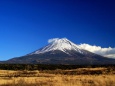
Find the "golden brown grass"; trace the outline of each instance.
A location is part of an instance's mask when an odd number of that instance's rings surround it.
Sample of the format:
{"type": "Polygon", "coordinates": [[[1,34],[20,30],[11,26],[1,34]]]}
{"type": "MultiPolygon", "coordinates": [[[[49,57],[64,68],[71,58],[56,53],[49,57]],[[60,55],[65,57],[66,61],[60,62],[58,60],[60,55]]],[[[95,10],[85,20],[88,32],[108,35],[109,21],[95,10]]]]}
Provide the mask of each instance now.
{"type": "Polygon", "coordinates": [[[51,74],[51,70],[41,71],[14,71],[0,70],[0,86],[115,86],[115,76],[114,71],[111,71],[111,72],[107,74],[107,72],[103,72],[106,71],[106,68],[79,68],[81,69],[68,70],[52,70],[52,72],[51,74]],[[103,70],[102,74],[92,74],[94,75],[88,74],[83,74],[82,75],[83,71],[96,71],[98,70],[103,70]],[[82,72],[81,74],[73,73],[74,74],[67,73],[68,72],[72,72],[70,71],[79,72],[77,71],[81,72],[80,71],[82,72]],[[59,73],[54,73],[58,71],[59,73]],[[66,73],[65,75],[65,71],[66,73]],[[60,72],[61,71],[61,74],[60,72]]]}

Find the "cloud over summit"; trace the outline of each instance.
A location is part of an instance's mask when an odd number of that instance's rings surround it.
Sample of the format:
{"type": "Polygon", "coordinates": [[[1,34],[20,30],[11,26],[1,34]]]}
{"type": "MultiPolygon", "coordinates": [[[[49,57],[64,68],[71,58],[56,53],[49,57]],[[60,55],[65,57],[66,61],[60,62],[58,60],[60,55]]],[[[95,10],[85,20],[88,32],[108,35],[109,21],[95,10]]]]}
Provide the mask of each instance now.
{"type": "Polygon", "coordinates": [[[49,39],[48,42],[49,43],[51,43],[59,39],[60,38],[51,38],[53,39],[49,39]]]}

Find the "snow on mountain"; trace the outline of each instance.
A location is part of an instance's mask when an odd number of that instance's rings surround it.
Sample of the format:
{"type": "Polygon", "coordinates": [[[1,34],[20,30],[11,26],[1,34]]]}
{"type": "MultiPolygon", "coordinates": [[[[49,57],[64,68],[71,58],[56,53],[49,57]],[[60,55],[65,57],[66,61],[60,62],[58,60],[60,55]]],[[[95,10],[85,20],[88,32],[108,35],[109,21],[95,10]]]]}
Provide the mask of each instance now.
{"type": "Polygon", "coordinates": [[[82,49],[80,49],[80,47],[75,44],[67,39],[68,38],[59,38],[61,39],[57,38],[52,41],[50,41],[50,43],[46,46],[32,53],[31,52],[31,56],[33,54],[38,54],[47,52],[52,51],[58,50],[62,51],[67,54],[68,54],[70,53],[66,51],[71,50],[72,50],[76,51],[80,53],[83,53],[82,49]]]}

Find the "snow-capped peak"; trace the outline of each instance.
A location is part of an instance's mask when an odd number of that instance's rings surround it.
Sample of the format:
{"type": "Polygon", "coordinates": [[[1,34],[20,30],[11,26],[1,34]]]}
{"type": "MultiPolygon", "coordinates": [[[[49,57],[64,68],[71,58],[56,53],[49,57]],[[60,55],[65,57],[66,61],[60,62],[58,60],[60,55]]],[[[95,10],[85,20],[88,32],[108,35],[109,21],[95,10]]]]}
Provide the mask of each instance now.
{"type": "Polygon", "coordinates": [[[78,46],[72,42],[70,41],[66,38],[59,38],[61,39],[57,38],[53,38],[55,39],[50,39],[49,42],[50,43],[46,46],[30,54],[38,54],[47,52],[52,51],[59,50],[65,52],[66,54],[70,54],[66,51],[70,50],[73,50],[78,52],[81,53],[83,52],[79,49],[79,46],[78,46]]]}

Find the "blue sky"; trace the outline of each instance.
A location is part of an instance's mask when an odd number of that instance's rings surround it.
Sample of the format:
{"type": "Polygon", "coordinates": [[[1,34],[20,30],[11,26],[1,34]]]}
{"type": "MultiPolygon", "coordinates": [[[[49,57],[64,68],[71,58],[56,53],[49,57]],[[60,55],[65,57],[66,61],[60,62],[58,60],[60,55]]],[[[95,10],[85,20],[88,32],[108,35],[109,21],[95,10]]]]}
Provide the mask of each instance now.
{"type": "Polygon", "coordinates": [[[47,40],[51,38],[61,38],[65,37],[77,44],[83,43],[87,43],[87,44],[99,46],[104,47],[110,47],[114,48],[115,46],[115,1],[113,0],[0,0],[0,60],[6,60],[10,58],[15,57],[22,56],[31,52],[47,44],[47,40]]]}

